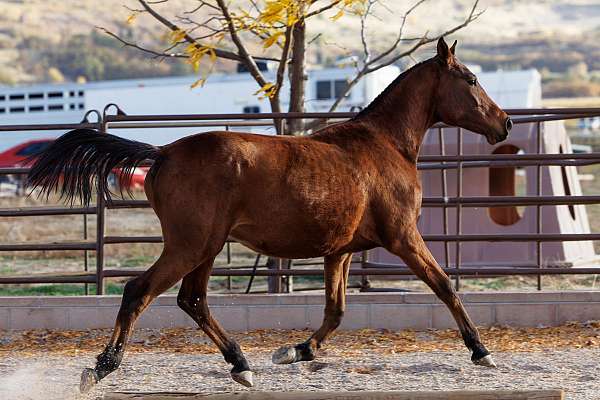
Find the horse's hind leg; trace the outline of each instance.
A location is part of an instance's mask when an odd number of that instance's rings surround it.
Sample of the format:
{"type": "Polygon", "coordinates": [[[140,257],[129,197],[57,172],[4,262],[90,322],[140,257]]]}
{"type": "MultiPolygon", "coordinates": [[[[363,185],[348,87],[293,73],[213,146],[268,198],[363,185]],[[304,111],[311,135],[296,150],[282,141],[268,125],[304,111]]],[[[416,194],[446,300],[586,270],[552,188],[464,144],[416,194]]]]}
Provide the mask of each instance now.
{"type": "Polygon", "coordinates": [[[197,268],[186,275],[183,280],[177,299],[179,307],[187,313],[211,339],[217,346],[223,354],[225,361],[233,365],[231,372],[232,378],[237,382],[245,386],[249,387],[253,386],[252,372],[250,370],[249,365],[236,341],[229,337],[225,331],[215,319],[211,316],[207,301],[207,291],[208,283],[214,258],[197,267],[197,268]]]}
{"type": "Polygon", "coordinates": [[[472,351],[471,361],[475,364],[490,367],[496,367],[489,352],[481,342],[477,328],[470,319],[460,299],[456,293],[449,278],[437,263],[427,247],[416,227],[405,234],[402,240],[395,241],[386,249],[402,258],[414,274],[427,284],[442,301],[446,304],[456,321],[466,346],[472,351]]]}
{"type": "Polygon", "coordinates": [[[299,361],[312,361],[316,356],[316,352],[320,348],[323,341],[327,339],[340,324],[345,310],[345,296],[349,270],[352,254],[337,255],[325,257],[324,273],[325,277],[326,303],[323,322],[320,328],[305,342],[293,346],[286,346],[282,347],[275,352],[272,357],[273,363],[280,364],[287,364],[299,361]]]}
{"type": "Polygon", "coordinates": [[[141,275],[128,282],[125,286],[120,309],[118,313],[113,334],[108,344],[103,352],[97,356],[97,362],[94,369],[88,368],[84,370],[81,377],[80,388],[81,392],[87,392],[96,383],[110,373],[117,369],[123,357],[125,346],[134,326],[135,321],[157,296],[172,286],[191,270],[195,267],[194,263],[185,259],[184,255],[169,251],[165,248],[156,263],[141,275]]]}

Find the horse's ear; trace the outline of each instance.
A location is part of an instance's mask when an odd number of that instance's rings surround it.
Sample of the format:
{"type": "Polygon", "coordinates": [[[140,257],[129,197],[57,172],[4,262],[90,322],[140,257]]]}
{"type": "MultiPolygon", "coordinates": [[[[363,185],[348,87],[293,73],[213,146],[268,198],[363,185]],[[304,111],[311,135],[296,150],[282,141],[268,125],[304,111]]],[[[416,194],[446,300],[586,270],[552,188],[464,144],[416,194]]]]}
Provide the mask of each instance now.
{"type": "Polygon", "coordinates": [[[453,44],[450,48],[450,53],[453,55],[455,55],[456,46],[457,44],[457,40],[455,40],[453,44]]]}
{"type": "Polygon", "coordinates": [[[442,62],[446,64],[450,64],[451,59],[452,55],[448,46],[443,37],[440,37],[437,44],[437,54],[439,58],[442,62]]]}

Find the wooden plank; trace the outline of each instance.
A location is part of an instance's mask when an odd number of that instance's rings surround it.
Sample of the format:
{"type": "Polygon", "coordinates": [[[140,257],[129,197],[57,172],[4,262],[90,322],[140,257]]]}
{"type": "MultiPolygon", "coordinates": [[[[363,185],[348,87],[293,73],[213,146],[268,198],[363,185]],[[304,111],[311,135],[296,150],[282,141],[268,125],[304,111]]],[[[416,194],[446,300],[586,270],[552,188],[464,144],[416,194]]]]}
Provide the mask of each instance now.
{"type": "Polygon", "coordinates": [[[103,400],[564,400],[564,394],[562,390],[525,390],[521,391],[505,390],[497,391],[391,391],[387,392],[377,391],[321,392],[268,392],[254,391],[210,394],[192,393],[167,393],[153,392],[144,393],[122,392],[105,393],[103,400]]]}

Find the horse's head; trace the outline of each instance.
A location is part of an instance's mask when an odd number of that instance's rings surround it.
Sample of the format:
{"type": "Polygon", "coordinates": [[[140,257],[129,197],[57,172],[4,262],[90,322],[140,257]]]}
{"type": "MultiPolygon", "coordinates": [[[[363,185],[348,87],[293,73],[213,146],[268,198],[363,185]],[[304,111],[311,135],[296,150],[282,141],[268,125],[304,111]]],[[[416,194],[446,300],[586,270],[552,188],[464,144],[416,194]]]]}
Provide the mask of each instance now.
{"type": "Polygon", "coordinates": [[[505,112],[493,101],[489,97],[479,84],[475,75],[455,57],[456,40],[450,49],[444,39],[440,38],[437,45],[437,59],[440,72],[440,81],[437,89],[436,104],[436,116],[438,120],[450,125],[461,127],[485,136],[489,144],[495,144],[506,139],[513,125],[511,120],[505,112]]]}

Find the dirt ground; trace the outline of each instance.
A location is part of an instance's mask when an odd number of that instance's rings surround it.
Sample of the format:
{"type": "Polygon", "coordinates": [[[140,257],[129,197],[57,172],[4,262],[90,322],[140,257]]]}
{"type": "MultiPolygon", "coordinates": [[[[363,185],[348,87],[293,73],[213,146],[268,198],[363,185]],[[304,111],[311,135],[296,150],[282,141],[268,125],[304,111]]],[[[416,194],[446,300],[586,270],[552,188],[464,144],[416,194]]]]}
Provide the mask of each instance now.
{"type": "Polygon", "coordinates": [[[600,355],[600,322],[591,322],[584,324],[571,324],[555,328],[514,329],[497,327],[481,330],[483,341],[493,353],[498,369],[489,369],[472,365],[457,332],[452,330],[403,331],[367,330],[340,332],[322,348],[317,359],[313,362],[282,366],[271,364],[270,355],[279,346],[304,340],[310,333],[306,331],[283,331],[263,330],[235,334],[255,373],[255,387],[247,390],[229,379],[229,367],[215,348],[200,331],[192,329],[137,330],[120,369],[109,376],[85,397],[76,392],[82,368],[93,366],[94,358],[108,338],[109,330],[80,332],[32,331],[20,333],[0,332],[0,398],[8,400],[69,399],[89,400],[99,398],[105,391],[184,391],[208,393],[253,390],[300,390],[309,391],[332,390],[427,390],[538,389],[559,388],[566,391],[568,400],[600,399],[600,382],[596,377],[600,355]]]}

